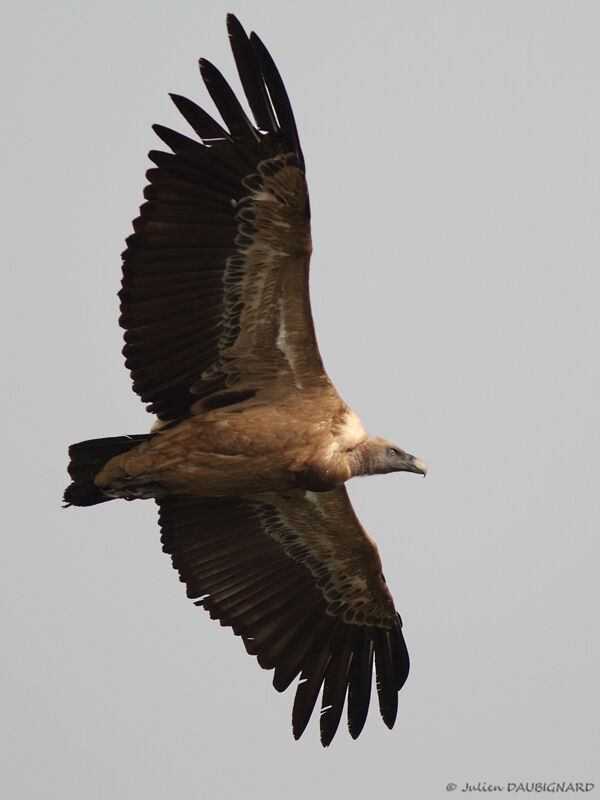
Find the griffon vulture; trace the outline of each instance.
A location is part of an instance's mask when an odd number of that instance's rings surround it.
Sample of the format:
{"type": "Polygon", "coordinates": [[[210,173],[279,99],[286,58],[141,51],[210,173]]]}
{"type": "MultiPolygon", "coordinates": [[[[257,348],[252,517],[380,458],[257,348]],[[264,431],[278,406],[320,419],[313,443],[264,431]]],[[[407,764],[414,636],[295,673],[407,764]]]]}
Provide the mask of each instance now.
{"type": "Polygon", "coordinates": [[[220,72],[208,61],[200,60],[200,73],[223,120],[223,126],[187,98],[171,96],[200,141],[157,125],[154,130],[173,152],[152,151],[145,198],[123,256],[120,324],[125,330],[124,352],[135,390],[158,420],[149,434],[84,441],[70,447],[70,483],[63,496],[67,505],[86,506],[114,499],[154,498],[158,505],[163,548],[171,557],[189,596],[237,634],[264,669],[274,669],[274,687],[281,692],[300,674],[292,715],[294,738],[303,733],[322,687],[321,742],[327,746],[335,735],[346,698],[349,733],[356,739],[366,721],[375,666],[380,713],[390,729],[397,715],[397,694],[407,678],[409,661],[398,615],[383,576],[377,549],[356,518],[343,483],[353,476],[405,471],[426,474],[425,464],[388,441],[370,436],[336,391],[324,369],[316,342],[309,303],[310,215],[302,151],[287,93],[271,56],[255,33],[248,37],[236,17],[227,16],[231,47],[254,123],[248,117],[220,72]]]}

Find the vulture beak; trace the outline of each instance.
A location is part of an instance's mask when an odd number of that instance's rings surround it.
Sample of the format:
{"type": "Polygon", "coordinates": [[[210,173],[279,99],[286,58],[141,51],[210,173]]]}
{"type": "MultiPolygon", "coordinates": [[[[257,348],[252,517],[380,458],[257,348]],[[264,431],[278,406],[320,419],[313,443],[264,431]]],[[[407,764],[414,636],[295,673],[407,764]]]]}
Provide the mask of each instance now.
{"type": "Polygon", "coordinates": [[[425,476],[427,473],[427,467],[426,463],[422,460],[412,455],[407,454],[407,464],[403,471],[413,472],[425,476]]]}

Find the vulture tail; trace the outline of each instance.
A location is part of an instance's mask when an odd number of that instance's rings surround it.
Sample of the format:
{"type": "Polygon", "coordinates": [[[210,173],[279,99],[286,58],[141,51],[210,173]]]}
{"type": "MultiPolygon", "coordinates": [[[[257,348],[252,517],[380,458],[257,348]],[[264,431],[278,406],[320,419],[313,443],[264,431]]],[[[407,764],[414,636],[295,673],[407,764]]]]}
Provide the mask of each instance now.
{"type": "Polygon", "coordinates": [[[111,458],[122,453],[126,452],[149,438],[151,434],[102,438],[84,441],[71,445],[68,452],[70,459],[68,470],[72,482],[64,492],[64,501],[66,506],[88,506],[104,502],[115,498],[106,495],[101,489],[94,484],[94,477],[111,458]]]}

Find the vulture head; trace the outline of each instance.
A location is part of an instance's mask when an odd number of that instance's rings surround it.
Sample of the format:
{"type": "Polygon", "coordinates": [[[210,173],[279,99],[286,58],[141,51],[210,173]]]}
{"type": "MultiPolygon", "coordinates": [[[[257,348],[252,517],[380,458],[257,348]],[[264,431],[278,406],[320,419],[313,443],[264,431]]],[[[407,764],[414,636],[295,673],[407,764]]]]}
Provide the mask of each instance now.
{"type": "Polygon", "coordinates": [[[363,475],[382,474],[399,471],[406,471],[426,475],[427,467],[424,461],[406,452],[399,447],[380,437],[370,439],[355,449],[356,470],[355,475],[363,475]]]}

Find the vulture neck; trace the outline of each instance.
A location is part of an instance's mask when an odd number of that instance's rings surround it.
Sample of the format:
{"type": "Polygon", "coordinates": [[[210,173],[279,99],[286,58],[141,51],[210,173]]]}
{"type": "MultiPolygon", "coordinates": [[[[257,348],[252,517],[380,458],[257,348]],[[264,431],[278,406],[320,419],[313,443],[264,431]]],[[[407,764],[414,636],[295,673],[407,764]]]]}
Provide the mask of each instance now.
{"type": "Polygon", "coordinates": [[[350,458],[350,466],[352,476],[363,476],[376,474],[377,470],[377,456],[379,447],[376,440],[370,439],[354,448],[349,452],[350,458]]]}

